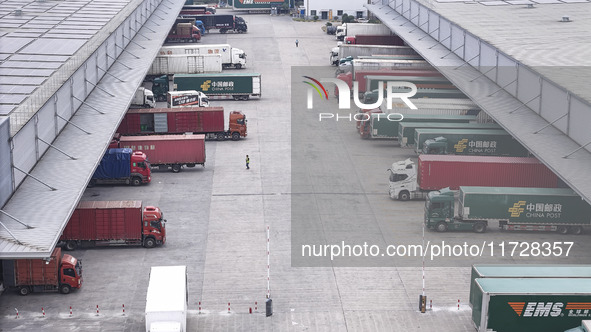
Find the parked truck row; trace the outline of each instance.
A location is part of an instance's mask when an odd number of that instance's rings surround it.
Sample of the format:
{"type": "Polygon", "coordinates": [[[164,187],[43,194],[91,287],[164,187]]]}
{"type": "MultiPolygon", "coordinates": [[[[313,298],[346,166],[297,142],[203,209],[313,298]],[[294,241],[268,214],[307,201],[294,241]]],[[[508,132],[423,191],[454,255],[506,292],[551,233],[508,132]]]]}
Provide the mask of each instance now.
{"type": "MultiPolygon", "coordinates": [[[[172,75],[172,85],[175,91],[181,91],[194,90],[202,92],[207,95],[209,99],[224,99],[247,100],[251,97],[261,97],[261,75],[256,73],[233,74],[219,73],[217,74],[180,74],[172,75]]],[[[153,92],[156,98],[161,99],[169,92],[169,79],[166,75],[154,79],[153,92]]]]}

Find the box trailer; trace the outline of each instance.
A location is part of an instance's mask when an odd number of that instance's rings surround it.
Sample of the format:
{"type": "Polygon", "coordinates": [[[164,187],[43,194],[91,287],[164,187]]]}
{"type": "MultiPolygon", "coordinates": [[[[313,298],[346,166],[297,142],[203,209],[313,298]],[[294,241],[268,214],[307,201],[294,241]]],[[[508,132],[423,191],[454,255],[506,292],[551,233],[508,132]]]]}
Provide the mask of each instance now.
{"type": "Polygon", "coordinates": [[[186,321],[188,302],[187,271],[186,266],[152,266],[150,272],[148,288],[146,297],[145,318],[145,322],[146,332],[172,331],[187,332],[186,321]]]}
{"type": "Polygon", "coordinates": [[[481,129],[435,129],[419,128],[415,130],[415,152],[418,154],[445,154],[468,155],[497,156],[506,156],[525,157],[530,155],[529,151],[504,130],[500,129],[483,130],[481,129]]]}
{"type": "Polygon", "coordinates": [[[421,128],[446,129],[503,129],[500,125],[492,123],[457,123],[417,122],[408,121],[400,124],[398,132],[398,140],[400,144],[400,147],[407,148],[414,148],[415,140],[414,142],[415,134],[415,130],[421,128]]]}
{"type": "Polygon", "coordinates": [[[248,28],[246,22],[242,17],[238,16],[231,15],[225,14],[208,14],[204,15],[183,15],[183,17],[189,17],[198,20],[202,21],[208,34],[210,30],[219,30],[220,33],[233,32],[242,33],[246,33],[248,28]]]}
{"type": "Polygon", "coordinates": [[[354,35],[348,35],[344,40],[346,44],[369,45],[379,45],[402,46],[406,46],[405,42],[399,36],[395,35],[382,35],[360,34],[354,35]]]}
{"type": "Polygon", "coordinates": [[[224,140],[230,138],[235,141],[247,136],[247,121],[245,115],[239,111],[229,111],[228,127],[227,131],[224,126],[224,107],[179,107],[177,108],[133,109],[128,110],[116,132],[122,135],[180,134],[184,133],[205,134],[210,139],[224,140]]]}
{"type": "Polygon", "coordinates": [[[166,95],[167,108],[186,107],[209,107],[209,98],[203,92],[192,90],[187,91],[168,91],[166,95]]]}
{"type": "Polygon", "coordinates": [[[63,294],[69,294],[72,288],[79,289],[82,284],[82,269],[81,262],[71,255],[66,254],[62,255],[60,247],[54,249],[51,255],[48,259],[28,259],[2,260],[2,272],[4,287],[13,288],[17,288],[20,295],[26,295],[32,292],[37,292],[58,291],[63,294]]]}
{"type": "Polygon", "coordinates": [[[194,55],[219,55],[221,58],[223,68],[233,67],[237,69],[244,68],[246,65],[246,55],[244,51],[233,47],[229,44],[187,44],[185,45],[177,45],[163,46],[159,51],[159,56],[183,55],[183,56],[194,55]]]}
{"type": "Polygon", "coordinates": [[[155,102],[154,95],[152,91],[143,87],[139,87],[136,91],[132,100],[131,105],[133,107],[155,107],[155,102]]]}
{"type": "Polygon", "coordinates": [[[169,33],[165,41],[166,42],[190,42],[195,43],[201,39],[201,31],[194,24],[190,23],[176,23],[172,28],[169,33]]]}
{"type": "Polygon", "coordinates": [[[479,278],[591,278],[591,265],[569,264],[474,264],[471,269],[470,296],[470,306],[472,306],[474,301],[473,296],[477,291],[476,279],[479,278]]]}
{"type": "Polygon", "coordinates": [[[561,331],[580,326],[582,321],[591,318],[591,278],[486,278],[484,279],[476,279],[477,288],[474,295],[475,302],[472,307],[472,320],[478,332],[500,331],[505,332],[550,332],[561,331]]]}
{"type": "Polygon", "coordinates": [[[190,167],[194,167],[197,165],[205,165],[206,158],[205,149],[205,135],[183,134],[181,135],[160,135],[138,136],[121,136],[119,143],[120,147],[130,148],[136,151],[141,151],[145,153],[152,167],[157,167],[161,170],[166,170],[170,168],[175,173],[180,172],[183,166],[190,167]]]}
{"type": "Polygon", "coordinates": [[[363,34],[366,35],[392,35],[392,30],[383,24],[365,23],[345,23],[340,26],[338,26],[335,35],[337,40],[343,40],[347,36],[354,36],[363,34]]]}
{"type": "Polygon", "coordinates": [[[158,207],[150,206],[143,207],[142,201],[81,201],[72,215],[60,238],[66,250],[74,250],[80,245],[103,246],[143,246],[147,248],[151,248],[157,245],[163,245],[166,241],[165,221],[162,212],[158,207]]]}
{"type": "Polygon", "coordinates": [[[445,189],[429,193],[425,207],[425,226],[441,232],[449,230],[473,230],[477,232],[484,232],[490,222],[498,222],[500,228],[504,230],[556,231],[562,234],[570,233],[581,234],[584,226],[591,224],[591,206],[573,191],[567,188],[533,188],[511,187],[483,187],[461,186],[458,199],[454,198],[454,194],[451,190],[445,189]]]}
{"type": "Polygon", "coordinates": [[[261,97],[261,75],[257,73],[231,74],[222,73],[218,74],[182,74],[173,76],[174,90],[180,91],[187,90],[194,90],[203,92],[211,99],[219,99],[232,98],[235,100],[247,100],[251,97],[261,97]]]}
{"type": "Polygon", "coordinates": [[[222,60],[221,55],[217,54],[208,55],[194,54],[189,54],[185,55],[157,55],[148,71],[147,76],[152,78],[157,76],[179,74],[217,73],[222,72],[222,60]]]}
{"type": "Polygon", "coordinates": [[[369,120],[363,125],[359,127],[359,132],[362,138],[383,139],[398,139],[398,135],[399,129],[402,123],[406,122],[449,123],[468,123],[476,121],[476,116],[472,115],[449,115],[427,114],[409,114],[401,116],[394,113],[387,114],[385,113],[375,113],[370,115],[369,116],[369,120]]]}
{"type": "Polygon", "coordinates": [[[420,155],[418,159],[418,166],[409,159],[393,163],[390,170],[389,189],[391,198],[405,201],[411,199],[424,199],[429,192],[449,187],[453,190],[458,190],[460,186],[520,187],[549,188],[555,188],[563,185],[553,172],[535,158],[515,157],[471,156],[448,155],[420,155]]]}

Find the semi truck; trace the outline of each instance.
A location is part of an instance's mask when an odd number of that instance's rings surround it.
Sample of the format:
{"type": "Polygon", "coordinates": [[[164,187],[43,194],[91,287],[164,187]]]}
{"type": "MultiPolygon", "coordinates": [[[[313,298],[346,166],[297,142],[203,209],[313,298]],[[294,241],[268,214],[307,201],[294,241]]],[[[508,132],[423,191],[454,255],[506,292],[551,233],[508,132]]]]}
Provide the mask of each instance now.
{"type": "Polygon", "coordinates": [[[227,131],[224,127],[224,107],[180,107],[178,108],[131,109],[126,114],[116,132],[122,135],[178,134],[188,133],[201,134],[205,134],[207,139],[225,140],[227,138],[234,140],[238,140],[242,137],[247,137],[247,121],[245,115],[239,111],[230,111],[228,121],[229,123],[227,131]]]}
{"type": "Polygon", "coordinates": [[[107,150],[92,177],[88,186],[92,187],[98,184],[119,184],[123,183],[138,186],[144,183],[149,183],[151,180],[151,175],[150,164],[143,152],[135,152],[127,148],[116,148],[107,150]]]}
{"type": "MultiPolygon", "coordinates": [[[[367,86],[366,76],[371,76],[373,80],[377,80],[376,76],[383,76],[389,78],[383,80],[395,80],[391,78],[396,76],[407,77],[435,77],[442,78],[443,76],[435,70],[413,69],[402,68],[391,70],[377,70],[375,69],[363,70],[353,67],[351,71],[339,74],[335,77],[345,82],[349,86],[349,91],[353,90],[353,81],[359,82],[358,83],[357,93],[363,98],[363,94],[366,90],[367,86]]],[[[338,96],[338,90],[335,85],[335,95],[338,96]]],[[[153,90],[156,95],[156,91],[153,88],[153,90]]]]}
{"type": "Polygon", "coordinates": [[[143,87],[139,87],[136,91],[132,100],[131,105],[133,107],[155,107],[155,102],[154,95],[152,91],[143,87]]]}
{"type": "Polygon", "coordinates": [[[573,264],[474,264],[471,269],[470,296],[470,306],[472,306],[474,301],[473,297],[477,292],[476,278],[481,278],[591,278],[591,265],[573,264]]]}
{"type": "Polygon", "coordinates": [[[159,54],[160,56],[173,55],[182,55],[186,56],[191,55],[221,55],[222,67],[227,68],[233,67],[239,69],[246,66],[246,55],[243,50],[231,47],[229,44],[216,44],[198,45],[192,44],[194,45],[184,45],[164,46],[160,49],[159,54]]]}
{"type": "Polygon", "coordinates": [[[205,135],[185,134],[180,135],[160,135],[138,136],[122,136],[119,141],[120,147],[126,148],[130,148],[135,151],[141,151],[145,153],[152,167],[157,167],[161,170],[171,169],[175,173],[180,172],[183,166],[192,168],[198,165],[205,166],[206,157],[205,150],[205,135]]]}
{"type": "Polygon", "coordinates": [[[17,288],[18,292],[23,296],[33,292],[39,292],[58,291],[63,294],[69,294],[72,288],[76,289],[80,289],[82,284],[82,267],[81,262],[71,255],[65,254],[62,257],[61,248],[57,247],[53,251],[51,255],[48,259],[26,259],[2,260],[2,271],[4,287],[17,288]]]}
{"type": "Polygon", "coordinates": [[[406,44],[399,36],[395,35],[381,35],[361,34],[356,35],[352,35],[345,37],[344,41],[346,44],[369,45],[378,45],[401,46],[406,46],[406,44]]]}
{"type": "Polygon", "coordinates": [[[450,115],[428,114],[408,114],[401,116],[396,116],[394,112],[389,114],[383,113],[373,113],[368,116],[369,120],[362,122],[359,128],[359,133],[362,138],[383,139],[398,139],[398,132],[403,122],[411,122],[415,123],[419,122],[434,123],[447,123],[454,124],[476,122],[476,116],[472,115],[450,115]]]}
{"type": "Polygon", "coordinates": [[[187,271],[186,266],[152,266],[150,271],[148,288],[146,297],[145,318],[145,322],[146,332],[170,331],[181,332],[187,332],[186,321],[188,302],[187,271]]]}
{"type": "Polygon", "coordinates": [[[60,238],[65,250],[74,250],[79,246],[142,246],[146,248],[152,248],[158,245],[163,245],[166,241],[166,229],[162,211],[158,207],[150,206],[143,207],[142,201],[81,201],[73,213],[60,238]]]}
{"type": "Polygon", "coordinates": [[[185,107],[209,107],[209,98],[203,92],[192,90],[188,91],[168,91],[166,95],[167,106],[168,108],[185,107]]]}
{"type": "Polygon", "coordinates": [[[476,280],[477,286],[474,296],[475,300],[472,307],[472,320],[478,332],[496,331],[509,332],[547,332],[562,331],[580,326],[583,320],[588,320],[591,316],[591,278],[570,279],[566,278],[480,278],[476,280]]]}
{"type": "Polygon", "coordinates": [[[408,121],[400,124],[398,132],[398,142],[400,143],[400,147],[405,148],[414,148],[415,142],[414,140],[415,136],[415,130],[420,128],[453,129],[483,129],[481,130],[490,129],[503,129],[500,125],[493,123],[455,123],[421,122],[412,122],[408,121]]]}
{"type": "Polygon", "coordinates": [[[503,156],[526,157],[530,155],[529,151],[504,130],[500,129],[492,129],[488,130],[476,129],[435,129],[419,128],[415,130],[415,152],[418,154],[444,154],[498,156],[503,156]]]}
{"type": "Polygon", "coordinates": [[[338,45],[339,49],[338,55],[339,59],[350,57],[354,59],[358,58],[362,56],[387,55],[418,55],[414,49],[408,46],[373,45],[346,44],[342,43],[343,44],[338,45]]]}
{"type": "Polygon", "coordinates": [[[338,26],[335,35],[337,40],[344,40],[345,36],[368,35],[392,35],[392,30],[383,24],[365,23],[345,23],[340,26],[338,26]]]}
{"type": "Polygon", "coordinates": [[[454,192],[446,188],[439,191],[433,191],[428,194],[425,208],[425,227],[442,232],[449,230],[473,230],[477,232],[484,232],[491,221],[498,221],[500,229],[505,230],[553,231],[563,234],[569,233],[578,234],[582,233],[583,227],[591,224],[591,206],[569,188],[532,188],[510,187],[483,187],[461,186],[457,203],[454,197],[454,192]],[[458,204],[456,217],[454,206],[458,204]]]}
{"type": "Polygon", "coordinates": [[[149,80],[163,75],[184,74],[209,73],[218,73],[222,72],[222,62],[221,55],[214,55],[189,54],[185,55],[167,55],[165,56],[157,55],[148,71],[147,76],[149,80]]]}
{"type": "Polygon", "coordinates": [[[205,33],[205,29],[204,25],[202,21],[196,20],[193,18],[188,17],[190,18],[177,17],[174,24],[183,23],[190,23],[194,25],[199,29],[199,30],[202,37],[205,33]]]}
{"type": "Polygon", "coordinates": [[[199,29],[194,24],[190,23],[178,23],[173,26],[168,35],[165,42],[190,42],[195,43],[201,39],[201,33],[199,29]]]}
{"type": "Polygon", "coordinates": [[[240,33],[246,33],[248,28],[245,20],[241,17],[232,15],[222,14],[218,14],[214,15],[183,15],[183,17],[190,17],[202,21],[204,25],[207,33],[211,30],[218,30],[222,34],[230,31],[240,33]]]}
{"type": "Polygon", "coordinates": [[[217,10],[213,7],[208,6],[204,5],[184,5],[181,10],[179,14],[180,15],[194,15],[211,14],[215,14],[217,10]]]}
{"type": "Polygon", "coordinates": [[[182,74],[173,76],[173,82],[174,90],[180,91],[189,90],[194,90],[204,92],[210,99],[223,99],[232,98],[235,100],[247,100],[251,97],[261,97],[261,75],[257,73],[230,74],[221,73],[219,74],[182,74]]]}
{"type": "Polygon", "coordinates": [[[556,175],[549,169],[535,158],[513,157],[470,156],[448,155],[418,155],[418,166],[409,159],[393,163],[390,169],[389,186],[390,198],[405,201],[412,199],[424,199],[430,191],[434,191],[449,187],[453,190],[458,190],[460,186],[520,187],[555,188],[563,186],[556,175]]]}

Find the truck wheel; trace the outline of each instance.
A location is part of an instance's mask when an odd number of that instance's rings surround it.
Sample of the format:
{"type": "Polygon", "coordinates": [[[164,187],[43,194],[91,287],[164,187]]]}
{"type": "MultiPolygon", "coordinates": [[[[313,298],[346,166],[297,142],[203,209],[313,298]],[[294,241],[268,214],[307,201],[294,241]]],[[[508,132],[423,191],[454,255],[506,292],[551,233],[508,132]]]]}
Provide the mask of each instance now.
{"type": "Polygon", "coordinates": [[[233,97],[234,100],[240,100],[241,98],[241,96],[235,95],[233,97]]]}
{"type": "Polygon", "coordinates": [[[29,294],[30,292],[29,288],[27,287],[21,287],[19,290],[19,294],[23,296],[25,296],[29,294]]]}
{"type": "Polygon", "coordinates": [[[181,165],[179,164],[174,164],[172,167],[172,171],[175,173],[177,173],[181,171],[181,165]]]}
{"type": "Polygon", "coordinates": [[[149,237],[144,240],[144,247],[147,248],[153,248],[155,246],[156,242],[153,238],[149,237]]]}
{"type": "Polygon", "coordinates": [[[567,234],[568,232],[568,228],[565,226],[559,226],[557,229],[557,233],[562,234],[567,234]]]}
{"type": "Polygon", "coordinates": [[[67,241],[65,245],[65,249],[69,251],[72,251],[76,249],[77,245],[76,241],[67,241]]]}
{"type": "Polygon", "coordinates": [[[71,286],[67,284],[62,284],[59,289],[60,291],[60,293],[65,294],[69,294],[71,290],[71,286]]]}
{"type": "Polygon", "coordinates": [[[234,132],[233,134],[232,132],[232,140],[234,141],[238,141],[240,138],[240,134],[238,132],[234,132]]]}
{"type": "Polygon", "coordinates": [[[444,222],[439,222],[438,224],[437,222],[435,229],[439,232],[446,232],[448,228],[447,224],[444,222]]]}
{"type": "Polygon", "coordinates": [[[235,69],[241,69],[242,67],[242,65],[240,64],[236,64],[235,67],[235,69]]]}
{"type": "Polygon", "coordinates": [[[133,177],[131,181],[131,185],[136,186],[137,186],[141,185],[142,181],[140,177],[133,177]]]}
{"type": "Polygon", "coordinates": [[[246,95],[242,97],[242,100],[246,101],[249,100],[249,96],[247,95],[246,95]]]}
{"type": "Polygon", "coordinates": [[[573,226],[568,228],[570,233],[575,235],[579,235],[583,232],[583,228],[579,226],[573,226]]]}
{"type": "Polygon", "coordinates": [[[410,200],[410,194],[409,192],[405,190],[405,191],[400,192],[399,195],[399,200],[403,201],[407,201],[410,200]]]}
{"type": "Polygon", "coordinates": [[[162,96],[159,96],[157,97],[157,101],[163,102],[166,101],[166,97],[161,95],[162,96]]]}
{"type": "Polygon", "coordinates": [[[228,31],[226,29],[220,29],[220,33],[224,34],[228,31]]]}
{"type": "Polygon", "coordinates": [[[223,133],[218,133],[217,135],[217,139],[218,141],[222,141],[225,140],[225,134],[223,133]]]}
{"type": "Polygon", "coordinates": [[[487,226],[488,225],[484,222],[476,222],[473,227],[474,232],[478,233],[482,233],[486,232],[487,226]]]}

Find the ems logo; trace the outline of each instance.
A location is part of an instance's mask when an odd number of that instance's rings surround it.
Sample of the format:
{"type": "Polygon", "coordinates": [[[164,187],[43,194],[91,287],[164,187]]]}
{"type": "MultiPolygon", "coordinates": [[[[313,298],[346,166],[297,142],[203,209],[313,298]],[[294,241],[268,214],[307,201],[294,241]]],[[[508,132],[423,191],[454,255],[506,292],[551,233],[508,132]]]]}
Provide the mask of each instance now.
{"type": "MultiPolygon", "coordinates": [[[[560,302],[508,302],[509,306],[513,309],[518,316],[523,317],[556,317],[560,316],[564,307],[564,303],[560,302]]],[[[567,303],[567,310],[571,306],[567,303]]]]}

